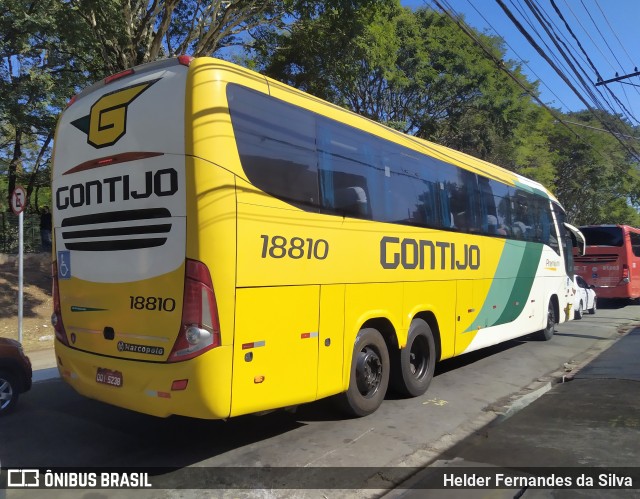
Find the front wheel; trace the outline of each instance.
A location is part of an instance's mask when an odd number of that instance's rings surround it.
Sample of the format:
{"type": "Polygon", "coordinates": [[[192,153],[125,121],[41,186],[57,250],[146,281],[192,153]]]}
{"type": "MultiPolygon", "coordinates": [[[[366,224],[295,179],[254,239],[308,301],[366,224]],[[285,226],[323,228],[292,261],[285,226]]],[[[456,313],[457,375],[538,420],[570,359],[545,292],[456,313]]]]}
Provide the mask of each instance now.
{"type": "Polygon", "coordinates": [[[597,307],[597,297],[594,297],[593,306],[592,308],[588,309],[588,312],[593,315],[596,313],[597,307]]]}
{"type": "Polygon", "coordinates": [[[349,387],[347,391],[337,396],[337,400],[342,410],[352,416],[361,417],[372,413],[378,409],[385,397],[389,381],[390,367],[389,356],[386,344],[381,334],[376,329],[366,328],[359,331],[354,347],[350,374],[349,387]]]}
{"type": "Polygon", "coordinates": [[[433,378],[436,360],[435,342],[432,332],[428,324],[423,319],[415,319],[411,324],[408,334],[406,346],[396,354],[391,380],[393,388],[398,392],[404,395],[414,397],[424,394],[433,378]]]}
{"type": "Polygon", "coordinates": [[[537,335],[539,339],[546,341],[550,340],[553,336],[555,330],[556,320],[555,308],[551,300],[548,305],[547,321],[546,326],[543,330],[538,331],[537,335]]]}

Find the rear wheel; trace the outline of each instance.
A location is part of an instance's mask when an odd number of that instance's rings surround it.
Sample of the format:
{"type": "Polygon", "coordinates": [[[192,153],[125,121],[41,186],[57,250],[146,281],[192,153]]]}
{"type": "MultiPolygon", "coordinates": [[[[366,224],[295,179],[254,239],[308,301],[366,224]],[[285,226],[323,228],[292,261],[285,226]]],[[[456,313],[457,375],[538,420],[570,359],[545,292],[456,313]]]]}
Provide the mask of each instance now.
{"type": "Polygon", "coordinates": [[[555,329],[556,321],[556,317],[555,308],[551,300],[548,305],[547,322],[545,328],[537,333],[538,338],[545,341],[550,340],[553,336],[555,329]]]}
{"type": "Polygon", "coordinates": [[[408,335],[406,346],[398,352],[394,363],[391,381],[394,389],[403,395],[415,397],[425,393],[433,377],[436,359],[435,344],[432,332],[428,324],[423,319],[415,319],[411,324],[408,335]]]}
{"type": "Polygon", "coordinates": [[[597,297],[594,297],[593,303],[593,307],[589,309],[588,310],[589,313],[592,314],[592,315],[596,313],[597,307],[597,297]]]}
{"type": "Polygon", "coordinates": [[[5,371],[0,371],[0,416],[1,416],[10,412],[15,408],[19,397],[19,393],[17,379],[11,372],[5,371]]]}
{"type": "Polygon", "coordinates": [[[387,347],[382,335],[374,328],[366,328],[359,331],[354,347],[351,368],[349,387],[347,391],[337,396],[337,400],[342,410],[350,415],[360,417],[373,413],[381,404],[385,397],[389,381],[390,365],[387,347]]]}

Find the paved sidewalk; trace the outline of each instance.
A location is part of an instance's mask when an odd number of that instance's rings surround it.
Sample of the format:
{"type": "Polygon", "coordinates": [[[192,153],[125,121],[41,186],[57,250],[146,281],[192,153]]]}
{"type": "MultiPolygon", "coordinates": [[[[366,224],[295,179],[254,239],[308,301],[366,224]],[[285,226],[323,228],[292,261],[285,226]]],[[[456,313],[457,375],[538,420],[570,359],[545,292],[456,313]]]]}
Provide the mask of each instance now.
{"type": "Polygon", "coordinates": [[[640,422],[640,327],[630,332],[581,369],[567,382],[558,384],[529,405],[505,420],[489,426],[477,434],[464,440],[445,452],[440,459],[385,496],[385,499],[413,499],[429,497],[446,498],[516,497],[529,498],[585,498],[598,497],[615,498],[640,497],[640,447],[637,442],[640,422]],[[517,487],[506,489],[444,487],[444,473],[458,477],[487,475],[492,477],[494,484],[498,473],[534,476],[539,473],[571,480],[571,485],[575,485],[580,475],[593,477],[595,487],[551,487],[547,488],[517,487]]]}
{"type": "Polygon", "coordinates": [[[33,372],[33,382],[38,382],[59,377],[54,349],[52,348],[28,352],[27,355],[31,361],[33,372]]]}

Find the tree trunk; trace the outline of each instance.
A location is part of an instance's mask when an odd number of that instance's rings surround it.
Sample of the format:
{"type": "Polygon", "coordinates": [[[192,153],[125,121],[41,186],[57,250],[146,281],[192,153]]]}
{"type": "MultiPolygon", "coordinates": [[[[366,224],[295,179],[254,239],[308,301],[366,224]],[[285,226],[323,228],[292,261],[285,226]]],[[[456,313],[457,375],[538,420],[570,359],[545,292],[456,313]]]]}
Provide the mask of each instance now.
{"type": "MultiPolygon", "coordinates": [[[[53,137],[53,131],[51,130],[48,135],[39,152],[34,166],[30,174],[28,184],[26,190],[27,202],[30,204],[31,195],[33,191],[35,186],[38,173],[45,153],[48,149],[50,144],[53,137]]],[[[34,207],[37,212],[39,208],[35,203],[34,207]]],[[[37,198],[36,201],[37,204],[37,198]]]]}

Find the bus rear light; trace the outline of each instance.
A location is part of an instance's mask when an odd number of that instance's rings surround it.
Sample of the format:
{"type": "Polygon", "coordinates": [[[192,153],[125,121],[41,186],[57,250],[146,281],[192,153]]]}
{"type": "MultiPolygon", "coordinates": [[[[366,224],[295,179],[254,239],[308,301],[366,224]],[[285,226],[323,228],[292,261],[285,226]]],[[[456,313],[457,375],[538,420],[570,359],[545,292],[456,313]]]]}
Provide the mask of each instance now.
{"type": "Polygon", "coordinates": [[[190,359],[220,345],[220,331],[216,300],[209,271],[203,263],[192,260],[186,260],[186,267],[182,321],[178,336],[167,362],[176,362],[190,359]]]}
{"type": "Polygon", "coordinates": [[[189,66],[190,64],[194,59],[194,57],[186,55],[181,55],[177,57],[178,63],[185,66],[189,66]]]}
{"type": "Polygon", "coordinates": [[[55,332],[56,338],[65,345],[68,346],[68,341],[61,314],[61,310],[59,289],[57,261],[53,261],[51,269],[52,283],[52,294],[54,310],[51,318],[51,322],[55,332]]]}
{"type": "Polygon", "coordinates": [[[134,73],[134,69],[128,69],[126,70],[109,76],[104,79],[104,84],[108,84],[114,81],[130,75],[134,73]]]}
{"type": "Polygon", "coordinates": [[[628,265],[627,264],[623,264],[622,271],[622,277],[621,282],[625,283],[629,283],[630,281],[630,270],[628,265]]]}
{"type": "Polygon", "coordinates": [[[188,384],[189,379],[182,379],[180,380],[174,380],[172,383],[171,387],[171,391],[181,391],[186,389],[188,384]]]}

